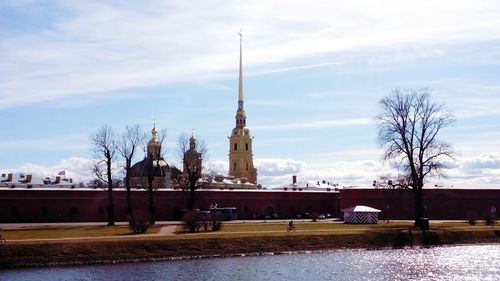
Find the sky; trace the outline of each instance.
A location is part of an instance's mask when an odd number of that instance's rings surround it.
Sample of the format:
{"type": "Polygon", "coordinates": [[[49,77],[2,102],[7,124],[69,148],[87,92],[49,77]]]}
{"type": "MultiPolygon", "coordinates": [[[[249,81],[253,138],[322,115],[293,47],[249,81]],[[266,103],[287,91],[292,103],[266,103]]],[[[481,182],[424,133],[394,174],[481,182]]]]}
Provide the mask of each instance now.
{"type": "Polygon", "coordinates": [[[229,143],[227,138],[234,126],[238,92],[239,30],[243,32],[243,60],[245,107],[248,127],[253,135],[254,162],[258,172],[258,181],[265,186],[277,186],[289,184],[294,173],[300,180],[326,180],[344,186],[367,186],[382,175],[396,173],[390,163],[382,161],[382,151],[377,142],[376,116],[380,113],[379,100],[398,88],[430,88],[434,101],[445,104],[445,109],[456,117],[456,124],[441,131],[440,140],[450,143],[459,154],[442,176],[429,179],[428,185],[462,188],[500,188],[500,3],[495,1],[178,1],[55,1],[5,0],[0,2],[0,119],[3,128],[0,132],[0,172],[31,173],[37,176],[52,176],[63,170],[77,181],[91,179],[90,168],[93,159],[89,137],[106,123],[118,132],[137,123],[149,132],[153,124],[168,131],[165,159],[172,163],[180,163],[175,149],[179,133],[192,133],[207,143],[206,167],[227,175],[229,143]]]}

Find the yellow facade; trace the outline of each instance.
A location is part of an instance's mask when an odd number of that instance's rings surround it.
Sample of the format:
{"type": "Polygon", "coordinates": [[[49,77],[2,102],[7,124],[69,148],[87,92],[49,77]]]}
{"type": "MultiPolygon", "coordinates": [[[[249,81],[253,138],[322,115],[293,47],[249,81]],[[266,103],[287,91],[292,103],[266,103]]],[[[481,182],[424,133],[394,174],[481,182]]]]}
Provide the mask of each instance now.
{"type": "Polygon", "coordinates": [[[231,137],[229,137],[230,142],[229,159],[229,175],[242,179],[243,181],[247,181],[253,183],[257,183],[257,171],[254,167],[253,162],[252,143],[252,139],[248,128],[240,127],[235,127],[232,132],[231,137]]]}

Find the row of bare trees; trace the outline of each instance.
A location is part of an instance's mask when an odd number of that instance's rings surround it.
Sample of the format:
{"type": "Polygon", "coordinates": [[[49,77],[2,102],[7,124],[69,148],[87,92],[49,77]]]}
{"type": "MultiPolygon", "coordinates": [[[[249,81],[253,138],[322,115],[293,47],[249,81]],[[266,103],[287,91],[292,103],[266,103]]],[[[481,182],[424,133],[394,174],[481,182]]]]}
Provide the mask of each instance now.
{"type": "MultiPolygon", "coordinates": [[[[121,181],[120,177],[123,177],[123,181],[126,192],[126,217],[131,217],[134,213],[130,181],[133,163],[140,152],[147,152],[147,135],[139,125],[127,126],[122,134],[117,134],[110,125],[102,125],[90,139],[95,162],[91,170],[98,182],[107,189],[107,215],[108,225],[114,225],[115,221],[114,210],[113,190],[121,181]]],[[[156,141],[158,142],[157,151],[157,157],[146,157],[140,178],[141,187],[148,191],[148,219],[150,224],[155,224],[155,218],[154,191],[159,187],[155,182],[155,176],[166,176],[161,169],[164,165],[164,145],[167,135],[167,131],[163,129],[158,132],[156,141]],[[142,179],[146,179],[146,185],[142,179]]],[[[200,180],[202,175],[201,166],[195,169],[190,165],[186,165],[185,155],[189,148],[189,139],[186,133],[179,135],[178,146],[178,154],[185,168],[184,175],[172,164],[171,169],[180,188],[185,191],[187,209],[192,209],[197,198],[196,192],[205,182],[200,180]]],[[[207,150],[204,141],[197,141],[195,149],[200,153],[201,157],[205,157],[207,150]]]]}
{"type": "MultiPolygon", "coordinates": [[[[416,226],[424,215],[423,188],[426,177],[434,175],[441,175],[447,160],[453,160],[455,153],[450,145],[439,140],[438,136],[442,129],[453,124],[455,120],[453,116],[445,111],[444,105],[432,101],[430,92],[426,89],[411,89],[403,90],[395,89],[392,94],[380,100],[381,111],[378,117],[378,138],[380,146],[385,149],[384,159],[396,164],[403,175],[391,182],[391,186],[403,188],[412,188],[414,195],[414,213],[416,226]]],[[[146,136],[140,126],[127,127],[121,135],[117,136],[110,126],[104,125],[91,137],[92,147],[96,161],[93,170],[95,176],[107,186],[108,196],[108,225],[114,225],[113,184],[114,179],[112,175],[117,154],[118,152],[124,160],[123,170],[125,175],[124,181],[127,192],[127,214],[132,214],[132,203],[130,191],[130,174],[132,162],[138,151],[146,142],[146,136]]],[[[181,173],[177,179],[179,187],[185,191],[187,210],[193,210],[197,198],[197,190],[210,183],[211,177],[206,176],[204,180],[200,165],[190,165],[187,152],[190,148],[190,140],[187,134],[183,134],[179,137],[178,146],[178,153],[182,162],[184,173],[181,173]]],[[[147,178],[148,206],[150,221],[154,224],[154,179],[161,167],[160,162],[162,157],[150,158],[145,168],[147,178]]],[[[195,148],[201,157],[206,155],[207,150],[203,141],[196,141],[195,148]]],[[[157,141],[162,145],[166,137],[166,130],[161,130],[157,141]]],[[[162,156],[163,152],[159,150],[158,155],[162,156]]]]}

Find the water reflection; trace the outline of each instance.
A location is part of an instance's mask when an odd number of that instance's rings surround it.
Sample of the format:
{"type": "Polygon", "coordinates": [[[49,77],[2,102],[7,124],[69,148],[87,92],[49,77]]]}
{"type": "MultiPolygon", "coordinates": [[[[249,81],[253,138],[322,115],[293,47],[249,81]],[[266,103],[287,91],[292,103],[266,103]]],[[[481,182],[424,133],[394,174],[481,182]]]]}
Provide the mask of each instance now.
{"type": "Polygon", "coordinates": [[[284,255],[205,259],[142,263],[134,263],[111,265],[87,266],[17,270],[0,272],[0,280],[186,280],[190,281],[203,280],[363,280],[500,280],[500,264],[497,259],[500,255],[500,245],[478,245],[476,246],[459,246],[390,250],[346,250],[321,253],[284,255]]]}

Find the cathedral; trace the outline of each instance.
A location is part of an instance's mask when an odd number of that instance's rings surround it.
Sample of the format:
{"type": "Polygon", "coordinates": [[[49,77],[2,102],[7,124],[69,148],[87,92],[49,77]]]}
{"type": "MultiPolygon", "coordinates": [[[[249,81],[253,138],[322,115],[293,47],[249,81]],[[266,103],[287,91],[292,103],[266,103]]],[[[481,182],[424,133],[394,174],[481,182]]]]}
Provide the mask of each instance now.
{"type": "Polygon", "coordinates": [[[240,49],[239,72],[238,102],[238,106],[235,118],[236,123],[229,138],[229,175],[239,179],[243,182],[249,182],[255,184],[257,183],[257,171],[253,164],[252,142],[253,138],[250,133],[250,130],[246,126],[246,114],[244,108],[243,81],[242,66],[242,50],[241,33],[240,36],[240,49]]]}
{"type": "MultiPolygon", "coordinates": [[[[238,104],[235,119],[235,125],[229,137],[229,176],[218,175],[209,183],[202,188],[207,189],[256,189],[260,187],[257,184],[257,171],[253,163],[252,143],[253,139],[248,128],[246,126],[246,114],[244,108],[242,61],[242,41],[240,36],[239,78],[238,97],[238,104]]],[[[203,178],[202,171],[202,155],[197,149],[196,140],[193,135],[189,140],[189,149],[184,152],[183,159],[183,171],[178,170],[177,168],[167,163],[161,154],[161,144],[158,139],[158,132],[154,126],[151,132],[151,138],[148,143],[146,157],[132,166],[130,182],[131,186],[138,188],[143,188],[147,186],[148,178],[154,177],[153,184],[155,188],[179,188],[179,176],[185,177],[192,174],[187,171],[194,172],[199,178],[203,178]]]]}
{"type": "Polygon", "coordinates": [[[171,188],[173,183],[180,172],[177,168],[170,166],[164,159],[161,154],[161,144],[158,138],[158,132],[154,125],[151,133],[151,137],[147,145],[146,157],[143,160],[136,163],[131,167],[130,176],[130,185],[135,188],[148,188],[148,178],[152,178],[152,182],[154,189],[163,188],[171,188]]]}

